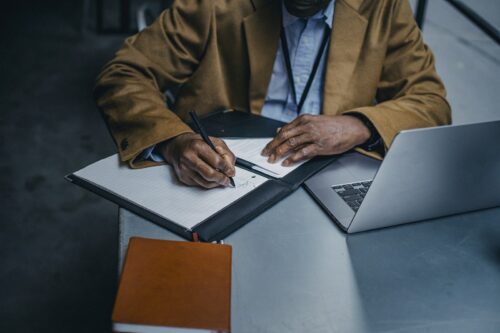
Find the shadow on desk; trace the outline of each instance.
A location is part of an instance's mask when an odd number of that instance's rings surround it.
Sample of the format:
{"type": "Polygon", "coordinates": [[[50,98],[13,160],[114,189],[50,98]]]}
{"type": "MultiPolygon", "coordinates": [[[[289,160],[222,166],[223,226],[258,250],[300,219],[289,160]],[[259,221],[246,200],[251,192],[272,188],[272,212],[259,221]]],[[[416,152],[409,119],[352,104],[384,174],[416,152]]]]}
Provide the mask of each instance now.
{"type": "Polygon", "coordinates": [[[346,240],[355,278],[368,326],[376,332],[397,329],[406,332],[500,332],[500,319],[498,315],[500,308],[500,207],[429,221],[346,236],[346,240]]]}

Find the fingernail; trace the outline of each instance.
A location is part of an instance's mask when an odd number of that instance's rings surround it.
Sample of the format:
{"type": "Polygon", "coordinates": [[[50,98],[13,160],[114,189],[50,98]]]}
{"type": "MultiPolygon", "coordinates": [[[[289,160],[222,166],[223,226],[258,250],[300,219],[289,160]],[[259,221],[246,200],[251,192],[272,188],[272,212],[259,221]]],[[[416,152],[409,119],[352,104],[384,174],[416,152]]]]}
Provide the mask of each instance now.
{"type": "Polygon", "coordinates": [[[276,157],[273,153],[268,159],[268,162],[273,163],[275,162],[276,157]]]}
{"type": "Polygon", "coordinates": [[[261,155],[264,156],[268,156],[268,152],[267,149],[263,149],[265,150],[262,150],[261,155]]]}
{"type": "Polygon", "coordinates": [[[282,162],[283,167],[284,166],[288,166],[289,165],[289,161],[287,160],[286,160],[282,162]]]}

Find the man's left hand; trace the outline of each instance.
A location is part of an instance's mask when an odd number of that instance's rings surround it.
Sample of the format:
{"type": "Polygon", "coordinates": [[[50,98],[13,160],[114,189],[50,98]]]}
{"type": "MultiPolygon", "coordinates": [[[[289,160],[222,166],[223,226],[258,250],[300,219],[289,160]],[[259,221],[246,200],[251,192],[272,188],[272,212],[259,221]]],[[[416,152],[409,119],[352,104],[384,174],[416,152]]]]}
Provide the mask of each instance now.
{"type": "Polygon", "coordinates": [[[371,136],[370,130],[364,125],[362,121],[355,117],[347,115],[336,116],[316,115],[302,115],[282,128],[273,140],[269,142],[262,152],[262,156],[267,156],[269,162],[273,163],[279,160],[283,157],[289,155],[282,163],[284,166],[288,166],[299,161],[309,159],[316,156],[340,154],[366,142],[371,136]]]}

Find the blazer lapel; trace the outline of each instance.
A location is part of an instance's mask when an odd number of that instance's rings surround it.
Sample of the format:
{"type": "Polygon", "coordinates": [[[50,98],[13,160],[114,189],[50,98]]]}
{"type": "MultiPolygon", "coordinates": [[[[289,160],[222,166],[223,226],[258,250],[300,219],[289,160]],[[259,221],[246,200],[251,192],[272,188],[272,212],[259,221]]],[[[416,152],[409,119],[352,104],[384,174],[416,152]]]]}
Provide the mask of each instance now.
{"type": "Polygon", "coordinates": [[[263,106],[266,95],[279,42],[279,37],[281,25],[281,10],[280,1],[274,1],[266,0],[259,4],[255,1],[256,12],[245,18],[243,23],[247,46],[250,66],[250,74],[249,93],[250,109],[252,113],[260,113],[263,106]]]}
{"type": "Polygon", "coordinates": [[[360,15],[357,11],[362,0],[337,0],[336,2],[333,22],[333,26],[324,85],[322,113],[332,115],[337,114],[343,110],[345,106],[345,92],[348,86],[361,51],[368,22],[366,18],[360,15]]]}

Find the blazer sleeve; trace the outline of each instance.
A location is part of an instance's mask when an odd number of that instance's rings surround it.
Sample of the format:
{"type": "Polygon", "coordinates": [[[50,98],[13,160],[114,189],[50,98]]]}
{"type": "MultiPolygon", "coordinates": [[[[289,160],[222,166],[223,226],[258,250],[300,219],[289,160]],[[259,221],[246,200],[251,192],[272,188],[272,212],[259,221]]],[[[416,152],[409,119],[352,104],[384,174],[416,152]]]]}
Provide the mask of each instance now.
{"type": "Polygon", "coordinates": [[[152,25],[135,35],[128,38],[113,60],[106,65],[98,77],[94,93],[98,107],[102,114],[117,147],[121,160],[129,163],[130,167],[143,167],[155,163],[150,161],[143,161],[137,158],[144,149],[191,130],[173,111],[167,108],[164,93],[167,89],[180,86],[195,72],[206,47],[211,23],[211,1],[201,0],[199,1],[176,1],[172,7],[163,12],[152,25]]]}
{"type": "MultiPolygon", "coordinates": [[[[444,86],[435,69],[435,61],[431,50],[424,44],[421,32],[414,19],[411,9],[407,0],[393,1],[393,14],[391,18],[390,33],[387,47],[387,51],[376,95],[378,105],[349,110],[343,113],[354,112],[362,113],[371,121],[379,133],[383,141],[385,151],[390,146],[397,133],[405,129],[428,127],[449,124],[451,120],[451,110],[446,98],[446,92],[444,86]]],[[[380,154],[363,152],[371,156],[381,158],[380,154]]]]}

